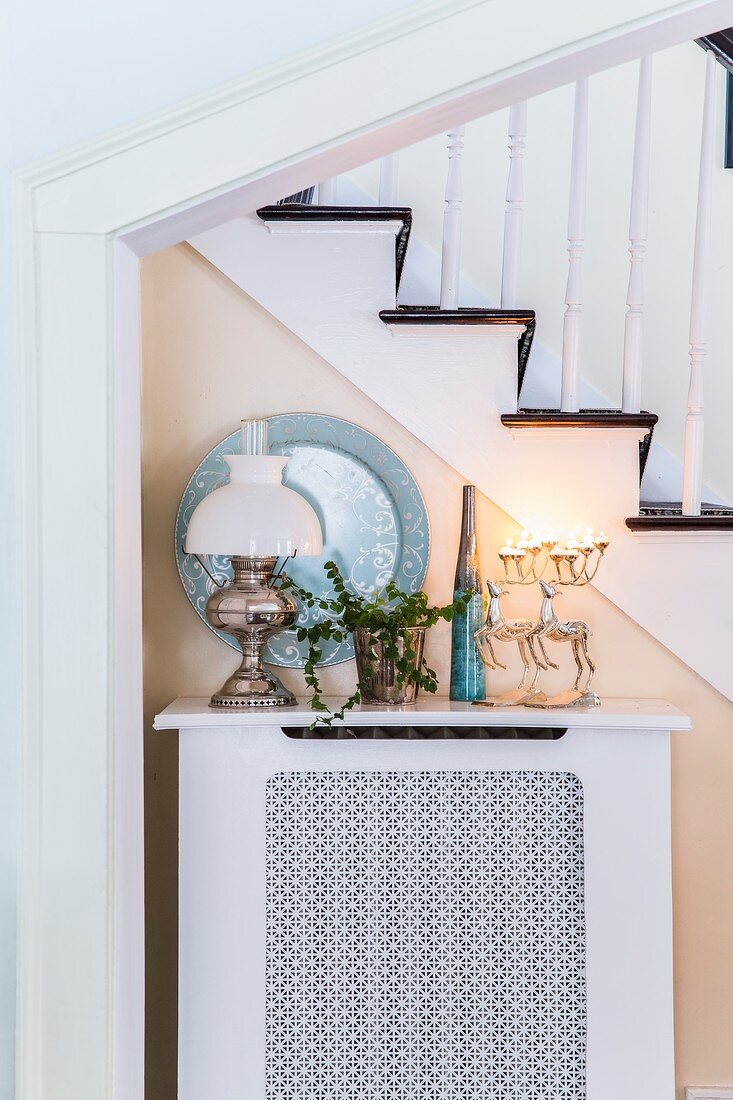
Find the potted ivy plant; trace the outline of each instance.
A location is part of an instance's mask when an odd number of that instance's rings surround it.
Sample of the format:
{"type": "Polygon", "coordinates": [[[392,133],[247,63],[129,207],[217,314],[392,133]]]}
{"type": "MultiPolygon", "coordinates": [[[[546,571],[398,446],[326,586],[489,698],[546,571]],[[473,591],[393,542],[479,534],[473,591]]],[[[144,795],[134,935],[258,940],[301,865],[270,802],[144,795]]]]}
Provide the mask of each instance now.
{"type": "Polygon", "coordinates": [[[344,713],[360,702],[385,706],[407,705],[415,703],[419,689],[435,694],[438,686],[437,676],[424,657],[424,633],[440,620],[451,621],[455,612],[465,610],[472,593],[462,593],[449,605],[430,607],[425,592],[406,593],[390,580],[381,591],[367,597],[358,595],[349,589],[335,562],[329,561],[323,566],[333,591],[331,596],[318,596],[300,587],[289,578],[283,578],[283,585],[308,609],[318,608],[323,617],[310,625],[297,627],[297,640],[309,642],[304,669],[306,684],[312,691],[311,708],[319,714],[318,721],[330,726],[335,719],[343,719],[344,713]],[[358,685],[339,711],[331,716],[323,700],[317,667],[322,655],[321,644],[326,641],[343,642],[349,634],[353,635],[358,685]]]}

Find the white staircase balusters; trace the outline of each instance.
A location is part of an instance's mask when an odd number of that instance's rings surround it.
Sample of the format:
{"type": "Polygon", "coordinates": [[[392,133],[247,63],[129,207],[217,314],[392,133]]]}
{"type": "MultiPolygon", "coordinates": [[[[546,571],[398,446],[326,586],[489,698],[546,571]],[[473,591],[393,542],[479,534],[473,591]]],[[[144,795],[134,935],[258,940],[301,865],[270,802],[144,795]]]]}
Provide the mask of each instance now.
{"type": "Polygon", "coordinates": [[[703,369],[706,356],[705,327],[707,281],[710,249],[712,181],[714,145],[716,59],[712,51],[707,51],[705,81],[692,283],[690,323],[690,375],[685,426],[683,468],[682,514],[700,516],[701,506],[704,429],[703,369]]]}
{"type": "Polygon", "coordinates": [[[397,206],[399,153],[392,153],[381,158],[380,165],[380,171],[378,205],[382,207],[393,207],[397,206]]]}
{"type": "Polygon", "coordinates": [[[505,208],[501,288],[501,309],[513,309],[518,307],[518,286],[521,256],[524,204],[524,185],[523,166],[527,121],[527,101],[516,104],[510,108],[508,129],[509,167],[505,208]]]}
{"type": "Polygon", "coordinates": [[[332,206],[337,205],[336,201],[337,183],[337,177],[334,177],[320,183],[318,187],[318,204],[321,206],[332,206]]]}
{"type": "Polygon", "coordinates": [[[648,211],[652,70],[652,57],[647,56],[640,59],[630,214],[629,239],[630,268],[626,304],[624,339],[622,397],[622,412],[639,413],[641,406],[641,394],[644,293],[643,267],[648,229],[648,211]]]}
{"type": "Polygon", "coordinates": [[[579,345],[582,310],[582,279],[581,274],[585,232],[587,176],[588,112],[588,78],[582,78],[576,83],[572,147],[568,227],[568,248],[569,266],[565,300],[566,306],[563,329],[561,411],[572,412],[578,410],[580,369],[579,358],[579,345]]]}
{"type": "Polygon", "coordinates": [[[465,126],[459,126],[448,133],[448,169],[445,196],[445,208],[444,212],[441,269],[440,309],[457,309],[459,298],[463,201],[462,157],[465,135],[465,126]]]}

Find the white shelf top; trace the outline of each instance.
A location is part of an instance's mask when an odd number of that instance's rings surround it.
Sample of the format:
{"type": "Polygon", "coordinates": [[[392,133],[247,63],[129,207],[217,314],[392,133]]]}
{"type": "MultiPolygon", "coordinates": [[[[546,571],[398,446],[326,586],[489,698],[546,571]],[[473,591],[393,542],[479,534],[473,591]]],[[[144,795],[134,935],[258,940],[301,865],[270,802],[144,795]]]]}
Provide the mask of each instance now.
{"type": "MultiPolygon", "coordinates": [[[[489,708],[432,696],[423,696],[412,706],[398,707],[358,706],[347,713],[341,726],[490,726],[607,729],[691,730],[691,719],[670,703],[657,699],[605,699],[598,708],[572,708],[545,710],[520,707],[489,708]]],[[[155,717],[154,726],[156,730],[199,728],[256,726],[295,727],[310,725],[316,716],[305,699],[299,699],[296,706],[288,707],[220,710],[209,707],[209,699],[204,697],[179,697],[155,717]]],[[[330,710],[337,710],[343,699],[323,698],[330,710]]]]}

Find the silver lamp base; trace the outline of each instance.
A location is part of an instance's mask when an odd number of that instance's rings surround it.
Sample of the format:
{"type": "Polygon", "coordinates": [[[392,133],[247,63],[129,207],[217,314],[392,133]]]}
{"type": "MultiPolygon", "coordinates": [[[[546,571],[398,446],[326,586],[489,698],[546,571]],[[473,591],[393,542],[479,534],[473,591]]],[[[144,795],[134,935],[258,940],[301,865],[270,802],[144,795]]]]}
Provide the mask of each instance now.
{"type": "Polygon", "coordinates": [[[209,706],[213,708],[276,707],[296,706],[296,697],[281,682],[274,674],[251,675],[250,671],[242,667],[229,677],[222,686],[211,698],[209,706]]]}
{"type": "Polygon", "coordinates": [[[207,602],[206,617],[211,626],[235,637],[242,649],[242,664],[212,697],[209,706],[218,709],[295,706],[296,698],[271,671],[266,671],[263,666],[263,649],[269,638],[280,631],[290,627],[296,622],[297,608],[292,599],[272,584],[271,575],[277,560],[273,557],[248,558],[234,556],[232,560],[234,575],[233,580],[213,593],[207,602]]]}

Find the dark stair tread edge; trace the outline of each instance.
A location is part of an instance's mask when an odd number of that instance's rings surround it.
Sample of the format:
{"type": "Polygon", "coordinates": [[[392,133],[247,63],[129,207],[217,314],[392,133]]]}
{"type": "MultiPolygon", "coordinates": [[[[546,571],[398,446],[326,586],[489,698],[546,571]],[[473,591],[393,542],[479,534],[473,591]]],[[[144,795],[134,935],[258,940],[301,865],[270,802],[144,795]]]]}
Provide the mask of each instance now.
{"type": "Polygon", "coordinates": [[[522,324],[526,329],[519,338],[517,350],[518,366],[518,380],[517,395],[521,392],[536,326],[535,310],[507,310],[476,307],[460,307],[449,310],[442,309],[438,306],[411,306],[379,311],[380,319],[386,324],[422,324],[427,326],[438,325],[469,325],[473,326],[522,324]]]}
{"type": "MultiPolygon", "coordinates": [[[[677,516],[681,514],[681,501],[647,501],[641,500],[640,505],[640,515],[661,516],[677,516]]],[[[701,514],[706,515],[721,515],[726,516],[733,515],[733,506],[715,504],[708,502],[703,502],[701,506],[701,514]]]]}
{"type": "Polygon", "coordinates": [[[681,505],[677,505],[675,512],[668,508],[646,508],[642,505],[641,513],[637,516],[628,517],[625,521],[627,527],[632,530],[728,530],[733,531],[733,509],[718,508],[718,506],[703,505],[703,513],[699,516],[682,515],[681,505]]]}
{"type": "Polygon", "coordinates": [[[704,49],[713,52],[720,64],[733,74],[733,28],[727,28],[696,39],[696,43],[704,49]]]}
{"type": "Polygon", "coordinates": [[[412,223],[412,209],[408,207],[365,207],[343,206],[321,206],[306,204],[285,204],[283,205],[271,205],[257,209],[257,216],[265,222],[280,221],[338,221],[347,222],[370,221],[402,221],[402,228],[397,234],[395,242],[396,282],[396,290],[399,289],[412,223]]]}
{"type": "Polygon", "coordinates": [[[554,409],[526,409],[522,408],[515,413],[502,414],[501,421],[505,426],[518,427],[552,426],[615,427],[631,427],[652,428],[658,423],[658,415],[644,411],[637,413],[625,413],[620,410],[602,409],[581,409],[576,412],[564,412],[554,409]]]}
{"type": "Polygon", "coordinates": [[[485,324],[526,324],[535,321],[535,310],[519,309],[512,310],[486,307],[458,307],[454,309],[444,309],[436,305],[401,305],[394,309],[387,309],[380,311],[379,316],[386,324],[422,324],[431,325],[454,324],[478,325],[485,324]]]}
{"type": "Polygon", "coordinates": [[[257,209],[257,215],[263,220],[341,220],[345,221],[394,220],[410,220],[412,215],[412,207],[354,206],[322,206],[310,204],[290,204],[269,205],[257,209]]]}

